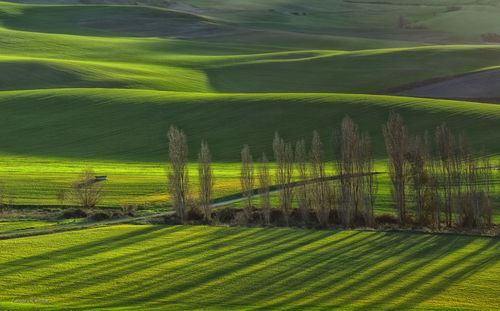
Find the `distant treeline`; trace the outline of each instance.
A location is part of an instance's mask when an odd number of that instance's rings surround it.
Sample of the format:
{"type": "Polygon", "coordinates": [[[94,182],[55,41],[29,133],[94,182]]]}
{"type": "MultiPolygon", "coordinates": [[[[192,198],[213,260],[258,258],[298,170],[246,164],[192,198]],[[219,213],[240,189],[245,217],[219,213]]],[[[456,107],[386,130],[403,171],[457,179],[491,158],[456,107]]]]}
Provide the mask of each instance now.
{"type": "MultiPolygon", "coordinates": [[[[259,191],[263,225],[269,225],[271,209],[270,190],[273,183],[278,190],[279,206],[286,225],[293,210],[292,204],[296,201],[302,222],[306,224],[312,221],[324,226],[334,223],[347,227],[364,226],[374,226],[375,216],[374,210],[378,186],[372,153],[370,135],[362,133],[352,119],[347,116],[343,119],[339,130],[333,134],[334,157],[326,160],[322,141],[317,132],[313,132],[309,151],[303,139],[294,144],[287,142],[276,133],[273,141],[274,165],[269,163],[265,154],[254,164],[249,145],[244,145],[241,154],[242,161],[240,179],[244,205],[242,211],[247,220],[251,217],[255,188],[259,191]],[[333,180],[327,174],[327,165],[333,161],[337,179],[333,180]]],[[[494,185],[493,180],[495,170],[485,152],[480,153],[472,149],[463,135],[456,137],[444,123],[436,128],[432,140],[427,130],[422,136],[410,134],[399,113],[391,112],[387,122],[382,127],[388,158],[388,171],[391,183],[391,193],[399,224],[403,226],[411,223],[438,229],[443,226],[452,227],[484,228],[492,225],[494,185]]],[[[198,156],[199,162],[198,170],[199,186],[196,203],[190,204],[187,137],[181,129],[171,126],[168,134],[169,148],[168,187],[176,213],[181,221],[185,222],[190,208],[201,208],[205,221],[210,222],[212,215],[211,206],[214,181],[209,148],[207,142],[202,142],[198,156]]]]}

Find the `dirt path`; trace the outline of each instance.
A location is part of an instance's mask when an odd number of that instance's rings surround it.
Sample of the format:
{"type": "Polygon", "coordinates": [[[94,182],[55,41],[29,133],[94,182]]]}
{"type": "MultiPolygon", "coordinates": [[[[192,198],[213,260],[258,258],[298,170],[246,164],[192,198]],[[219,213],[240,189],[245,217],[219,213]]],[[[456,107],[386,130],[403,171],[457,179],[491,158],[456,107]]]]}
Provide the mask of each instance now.
{"type": "MultiPolygon", "coordinates": [[[[31,236],[51,234],[60,232],[80,230],[100,227],[133,222],[154,218],[174,215],[175,211],[169,211],[167,212],[154,214],[134,217],[124,218],[81,224],[54,226],[46,228],[14,231],[0,233],[0,240],[31,236]]],[[[245,199],[241,194],[237,194],[218,199],[221,200],[210,205],[215,208],[228,204],[239,202],[245,199]]],[[[305,181],[299,182],[294,182],[289,185],[293,188],[321,181],[321,179],[313,179],[305,181]]],[[[280,191],[277,185],[270,186],[270,193],[276,193],[280,191]]],[[[339,179],[341,176],[331,176],[324,179],[329,181],[339,179]]],[[[254,189],[254,198],[260,196],[259,191],[261,189],[254,189]]],[[[380,172],[375,172],[372,174],[380,174],[380,172]]]]}

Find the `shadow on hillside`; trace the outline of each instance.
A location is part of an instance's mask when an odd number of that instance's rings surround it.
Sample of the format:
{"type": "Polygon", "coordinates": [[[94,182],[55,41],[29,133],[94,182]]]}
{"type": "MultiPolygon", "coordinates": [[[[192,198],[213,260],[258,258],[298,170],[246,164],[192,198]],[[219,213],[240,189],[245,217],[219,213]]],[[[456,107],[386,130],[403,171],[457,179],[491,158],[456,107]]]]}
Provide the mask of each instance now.
{"type": "MultiPolygon", "coordinates": [[[[270,309],[297,310],[313,307],[318,310],[349,306],[361,310],[368,308],[396,310],[412,308],[442,293],[455,284],[499,262],[500,243],[498,239],[456,236],[424,235],[351,231],[324,231],[272,229],[218,228],[211,227],[154,226],[134,229],[125,233],[113,235],[73,246],[19,259],[0,265],[0,275],[11,278],[22,271],[27,271],[37,277],[12,282],[12,286],[26,291],[33,289],[32,295],[39,297],[53,297],[75,310],[86,303],[103,307],[189,305],[193,307],[216,305],[223,309],[230,308],[264,310],[270,309]]],[[[67,233],[76,237],[78,233],[67,233]]]]}

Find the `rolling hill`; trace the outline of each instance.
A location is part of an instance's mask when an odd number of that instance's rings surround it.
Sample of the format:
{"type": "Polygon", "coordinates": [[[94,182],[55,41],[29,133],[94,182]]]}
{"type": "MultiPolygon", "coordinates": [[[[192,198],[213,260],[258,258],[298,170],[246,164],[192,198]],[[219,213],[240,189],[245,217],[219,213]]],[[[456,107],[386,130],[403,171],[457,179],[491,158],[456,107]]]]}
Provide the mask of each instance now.
{"type": "MultiPolygon", "coordinates": [[[[207,140],[213,156],[216,198],[240,193],[240,149],[248,143],[257,161],[262,153],[272,156],[271,141],[276,130],[288,141],[309,140],[313,130],[319,130],[327,156],[331,160],[331,135],[347,114],[371,135],[376,171],[386,172],[386,153],[381,128],[391,110],[402,114],[412,134],[422,134],[445,121],[456,134],[464,133],[475,149],[485,148],[497,161],[500,151],[500,106],[483,102],[500,102],[494,79],[500,60],[500,0],[252,0],[16,0],[0,3],[0,202],[0,232],[46,228],[75,222],[47,217],[61,214],[61,203],[55,195],[70,184],[83,168],[93,168],[98,175],[106,175],[106,197],[99,207],[116,208],[125,203],[139,203],[143,213],[171,209],[166,189],[167,129],[174,123],[188,134],[191,191],[197,191],[197,154],[201,140],[207,140]]],[[[13,310],[369,310],[499,310],[500,241],[495,237],[389,232],[195,226],[140,225],[121,225],[0,240],[0,309],[13,310]]],[[[394,213],[387,173],[376,176],[380,184],[375,209],[377,213],[394,213]]],[[[328,173],[334,174],[333,165],[328,164],[328,173]]],[[[498,224],[500,217],[498,210],[493,220],[498,224]]],[[[497,190],[494,204],[500,202],[497,190]]]]}

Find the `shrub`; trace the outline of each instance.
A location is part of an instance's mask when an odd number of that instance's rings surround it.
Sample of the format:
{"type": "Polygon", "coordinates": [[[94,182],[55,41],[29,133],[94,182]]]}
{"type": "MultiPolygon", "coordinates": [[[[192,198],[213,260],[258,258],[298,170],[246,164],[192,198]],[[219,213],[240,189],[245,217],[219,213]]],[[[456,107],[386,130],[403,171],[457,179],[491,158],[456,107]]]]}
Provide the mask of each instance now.
{"type": "Polygon", "coordinates": [[[65,210],[61,216],[61,218],[66,219],[82,218],[86,218],[88,215],[88,214],[84,209],[80,208],[75,208],[77,209],[73,209],[65,210]]]}
{"type": "Polygon", "coordinates": [[[486,33],[481,35],[482,40],[486,42],[500,42],[500,35],[495,33],[486,33]]]}
{"type": "Polygon", "coordinates": [[[197,205],[190,205],[187,210],[187,220],[190,221],[201,221],[205,220],[205,214],[203,210],[197,205]]]}
{"type": "Polygon", "coordinates": [[[246,226],[248,223],[248,217],[245,212],[241,211],[235,214],[234,220],[234,224],[238,226],[246,226]]]}
{"type": "Polygon", "coordinates": [[[217,210],[213,213],[212,217],[218,220],[218,222],[223,223],[229,224],[229,223],[233,222],[234,218],[236,214],[239,210],[234,208],[226,207],[225,208],[221,208],[217,210]]]}
{"type": "Polygon", "coordinates": [[[70,190],[68,194],[64,196],[63,194],[59,193],[58,194],[59,199],[62,200],[66,197],[72,202],[84,208],[94,208],[100,203],[104,196],[104,188],[102,182],[95,182],[95,173],[91,168],[83,170],[78,179],[73,182],[71,186],[70,190]]]}
{"type": "Polygon", "coordinates": [[[101,221],[111,219],[113,215],[110,212],[106,211],[99,211],[93,214],[92,214],[90,218],[95,221],[101,221]]]}
{"type": "Polygon", "coordinates": [[[136,215],[136,211],[138,210],[138,204],[136,203],[129,204],[126,202],[121,205],[121,211],[123,215],[127,215],[133,217],[136,215]]]}
{"type": "Polygon", "coordinates": [[[398,219],[395,215],[389,214],[380,214],[382,215],[377,215],[375,216],[375,220],[376,224],[380,225],[383,224],[396,224],[398,223],[398,219]]]}

